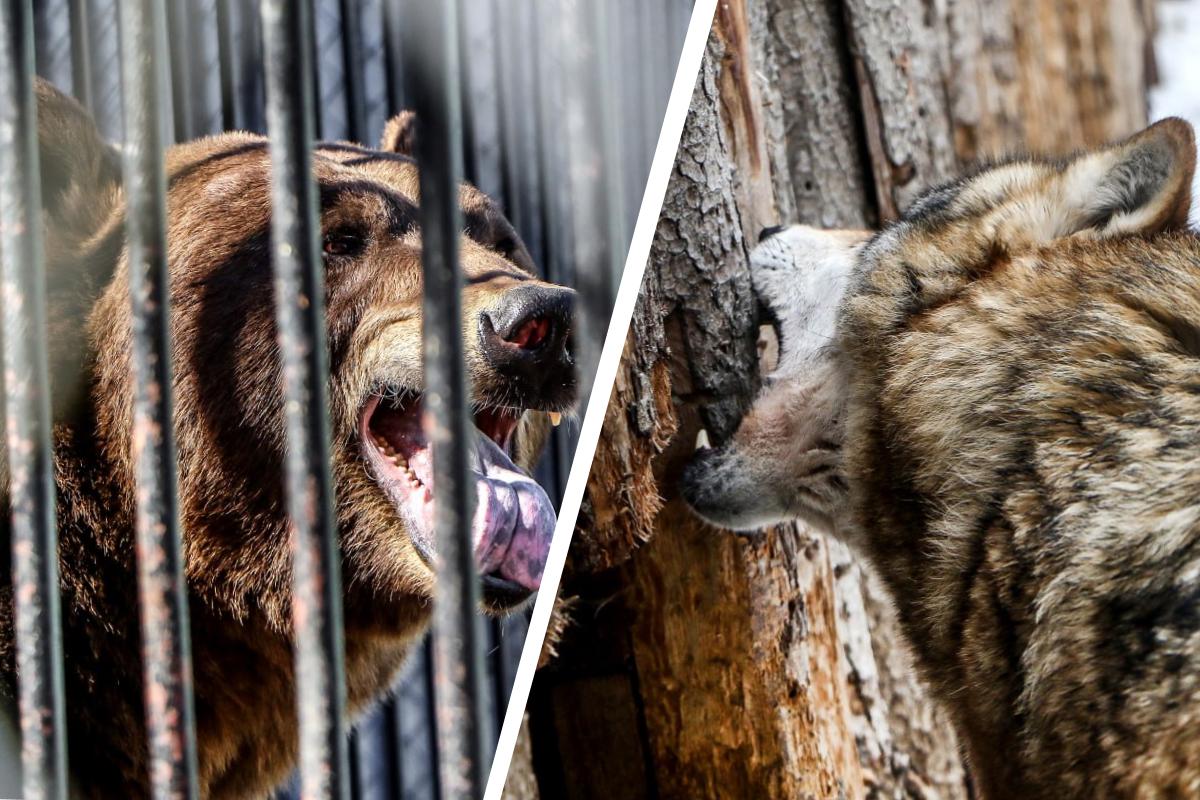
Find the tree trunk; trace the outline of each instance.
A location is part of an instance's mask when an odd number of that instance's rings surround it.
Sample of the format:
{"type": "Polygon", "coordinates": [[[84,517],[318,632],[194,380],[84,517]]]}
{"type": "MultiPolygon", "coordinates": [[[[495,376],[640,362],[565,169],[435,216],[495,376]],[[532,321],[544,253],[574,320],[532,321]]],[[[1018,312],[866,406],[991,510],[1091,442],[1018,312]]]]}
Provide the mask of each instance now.
{"type": "Polygon", "coordinates": [[[677,475],[702,435],[716,444],[731,435],[759,383],[760,322],[745,263],[760,228],[781,222],[860,227],[888,222],[928,186],[953,176],[973,160],[1019,150],[1059,153],[1128,134],[1145,123],[1145,86],[1150,69],[1147,0],[729,0],[719,4],[606,419],[563,585],[556,631],[531,695],[529,737],[537,782],[546,797],[891,797],[968,798],[968,778],[946,715],[926,696],[883,591],[864,564],[821,533],[793,525],[745,538],[707,527],[687,511],[676,490],[677,475]]]}

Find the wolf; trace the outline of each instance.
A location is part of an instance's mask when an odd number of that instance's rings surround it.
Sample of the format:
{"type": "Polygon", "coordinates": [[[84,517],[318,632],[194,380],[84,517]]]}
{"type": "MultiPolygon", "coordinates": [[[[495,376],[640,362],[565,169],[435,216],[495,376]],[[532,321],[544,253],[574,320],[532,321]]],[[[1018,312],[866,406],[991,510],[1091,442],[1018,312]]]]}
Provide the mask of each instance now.
{"type": "Polygon", "coordinates": [[[1186,229],[1196,152],[1191,126],[1168,118],[1119,143],[1059,160],[1018,159],[989,166],[924,194],[895,222],[876,233],[792,227],[767,230],[749,260],[755,290],[777,321],[781,350],[777,367],[729,444],[697,452],[683,473],[681,491],[696,513],[722,527],[749,530],[798,518],[837,535],[866,557],[884,581],[924,678],[951,713],[979,793],[985,798],[1200,797],[1200,240],[1186,229]]]}
{"type": "MultiPolygon", "coordinates": [[[[229,133],[173,147],[166,153],[169,281],[180,512],[191,628],[200,796],[208,798],[262,797],[281,782],[295,765],[297,745],[291,622],[291,563],[282,476],[285,441],[270,251],[270,167],[266,139],[246,133],[229,133]]],[[[135,480],[131,446],[131,326],[124,200],[116,154],[80,106],[42,82],[36,89],[45,226],[68,742],[72,777],[82,797],[143,797],[149,794],[133,534],[135,480]]],[[[435,589],[438,540],[430,512],[438,494],[422,424],[422,273],[417,166],[403,149],[412,139],[411,115],[390,122],[380,151],[345,142],[317,146],[312,167],[319,192],[330,364],[329,392],[344,609],[348,710],[356,715],[390,688],[406,654],[427,628],[435,589]]],[[[556,519],[548,495],[527,475],[558,415],[573,404],[576,382],[572,337],[574,291],[540,280],[527,250],[494,201],[470,185],[461,186],[464,345],[476,426],[469,447],[477,505],[471,524],[486,613],[501,614],[522,605],[538,586],[556,519]]],[[[5,484],[0,577],[0,684],[11,693],[16,675],[5,484]]]]}

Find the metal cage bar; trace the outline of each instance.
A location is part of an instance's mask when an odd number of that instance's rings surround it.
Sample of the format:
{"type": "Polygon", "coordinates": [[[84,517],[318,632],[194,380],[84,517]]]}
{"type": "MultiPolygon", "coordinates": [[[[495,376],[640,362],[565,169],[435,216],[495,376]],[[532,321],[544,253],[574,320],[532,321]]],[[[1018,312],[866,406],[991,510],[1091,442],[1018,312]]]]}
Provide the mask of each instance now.
{"type": "Polygon", "coordinates": [[[468,445],[473,429],[467,414],[468,384],[462,354],[461,272],[457,253],[462,226],[457,198],[462,162],[456,3],[418,3],[409,10],[404,47],[409,84],[420,129],[415,140],[420,181],[424,297],[423,328],[425,392],[424,423],[434,456],[434,527],[437,532],[437,593],[434,606],[434,653],[440,786],[444,797],[480,797],[485,783],[492,737],[481,709],[485,700],[484,631],[477,609],[481,598],[469,528],[475,496],[468,482],[468,445]]]}
{"type": "Polygon", "coordinates": [[[89,16],[89,0],[70,0],[70,37],[72,56],[72,93],[84,108],[91,109],[92,96],[90,70],[91,60],[88,32],[90,23],[89,16]]]}
{"type": "Polygon", "coordinates": [[[217,0],[215,11],[218,42],[217,49],[219,72],[220,102],[220,116],[222,128],[227,131],[237,129],[241,124],[237,111],[236,97],[238,77],[236,71],[234,22],[232,15],[231,0],[217,0]]]}
{"type": "Polygon", "coordinates": [[[173,414],[165,176],[163,154],[166,137],[163,110],[164,86],[165,17],[161,0],[125,0],[120,10],[122,92],[125,136],[123,162],[126,210],[129,293],[132,311],[133,456],[136,476],[136,540],[146,722],[151,786],[155,798],[195,798],[198,794],[189,630],[179,523],[173,414]]]}
{"type": "MultiPolygon", "coordinates": [[[[189,4],[186,0],[164,0],[166,7],[166,17],[171,45],[170,52],[170,71],[173,119],[175,140],[182,142],[190,139],[194,136],[195,116],[193,109],[193,86],[191,52],[191,23],[188,16],[189,4]]],[[[129,51],[127,42],[122,41],[122,61],[129,51]]]]}
{"type": "Polygon", "coordinates": [[[347,745],[343,730],[345,703],[341,587],[330,468],[331,458],[326,379],[328,375],[322,264],[319,254],[318,202],[310,165],[315,121],[310,4],[285,0],[263,0],[262,11],[272,183],[272,247],[275,275],[276,318],[282,362],[287,444],[285,475],[293,549],[293,612],[301,785],[303,798],[343,798],[349,796],[347,745]]]}
{"type": "Polygon", "coordinates": [[[608,122],[613,112],[600,72],[604,21],[600,4],[577,3],[572,7],[566,20],[577,42],[567,57],[567,72],[576,91],[569,94],[566,106],[566,133],[570,155],[567,179],[572,195],[571,221],[576,269],[576,286],[582,300],[576,316],[580,389],[580,397],[587,402],[613,294],[613,275],[617,268],[612,263],[615,233],[619,228],[614,216],[621,213],[619,194],[605,189],[619,178],[615,168],[615,136],[609,136],[608,122]]]}
{"type": "Polygon", "coordinates": [[[66,751],[61,628],[46,338],[45,282],[35,96],[33,91],[34,61],[33,9],[29,0],[0,3],[0,251],[2,278],[4,397],[11,521],[13,584],[24,796],[29,800],[47,800],[66,797],[66,751]]]}
{"type": "Polygon", "coordinates": [[[346,114],[348,138],[354,141],[367,143],[366,105],[362,57],[362,22],[360,8],[361,0],[341,0],[342,41],[344,61],[345,91],[347,110],[346,114]]]}

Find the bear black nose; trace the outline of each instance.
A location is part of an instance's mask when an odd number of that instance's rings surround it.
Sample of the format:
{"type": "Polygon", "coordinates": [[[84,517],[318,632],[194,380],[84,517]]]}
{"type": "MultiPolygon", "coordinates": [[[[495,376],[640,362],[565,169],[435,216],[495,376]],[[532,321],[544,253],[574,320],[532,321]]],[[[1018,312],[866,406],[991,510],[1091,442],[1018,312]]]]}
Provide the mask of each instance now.
{"type": "Polygon", "coordinates": [[[780,225],[764,227],[759,233],[758,240],[761,243],[784,230],[785,226],[780,225]]]}
{"type": "Polygon", "coordinates": [[[572,326],[576,293],[568,288],[538,285],[519,287],[507,292],[490,308],[480,313],[479,320],[480,348],[485,361],[496,372],[523,387],[522,393],[533,395],[530,399],[536,403],[538,394],[548,399],[568,384],[574,385],[574,356],[572,350],[572,326]]]}

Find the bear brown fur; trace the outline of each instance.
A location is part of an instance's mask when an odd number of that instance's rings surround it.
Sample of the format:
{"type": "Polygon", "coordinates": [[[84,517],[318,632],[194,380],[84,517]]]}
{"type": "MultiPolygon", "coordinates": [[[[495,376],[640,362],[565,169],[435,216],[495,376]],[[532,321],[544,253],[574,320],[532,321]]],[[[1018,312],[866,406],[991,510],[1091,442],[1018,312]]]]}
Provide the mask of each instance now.
{"type": "MultiPolygon", "coordinates": [[[[258,797],[276,787],[295,765],[297,746],[290,601],[291,574],[282,480],[283,422],[269,242],[270,194],[267,143],[260,135],[229,133],[174,147],[166,154],[171,320],[180,513],[191,629],[200,795],[213,798],[258,797]]],[[[87,797],[140,797],[149,795],[134,547],[134,474],[131,451],[131,323],[119,161],[80,106],[41,83],[37,89],[46,250],[69,761],[72,777],[87,797]]],[[[421,255],[416,164],[404,154],[338,144],[318,146],[313,156],[325,241],[331,420],[344,598],[346,678],[349,710],[356,714],[388,689],[408,651],[427,627],[436,577],[407,519],[398,512],[365,467],[356,422],[363,399],[372,393],[419,390],[421,357],[421,255]]],[[[476,408],[513,414],[508,447],[515,461],[528,470],[544,443],[551,416],[573,401],[574,377],[566,349],[561,374],[530,389],[490,366],[474,319],[531,287],[564,296],[570,292],[538,280],[528,253],[493,201],[466,184],[459,193],[465,233],[461,240],[465,349],[476,408]]],[[[0,668],[8,691],[16,680],[6,507],[0,591],[0,668]]],[[[524,598],[503,592],[485,601],[498,614],[524,598]]]]}

